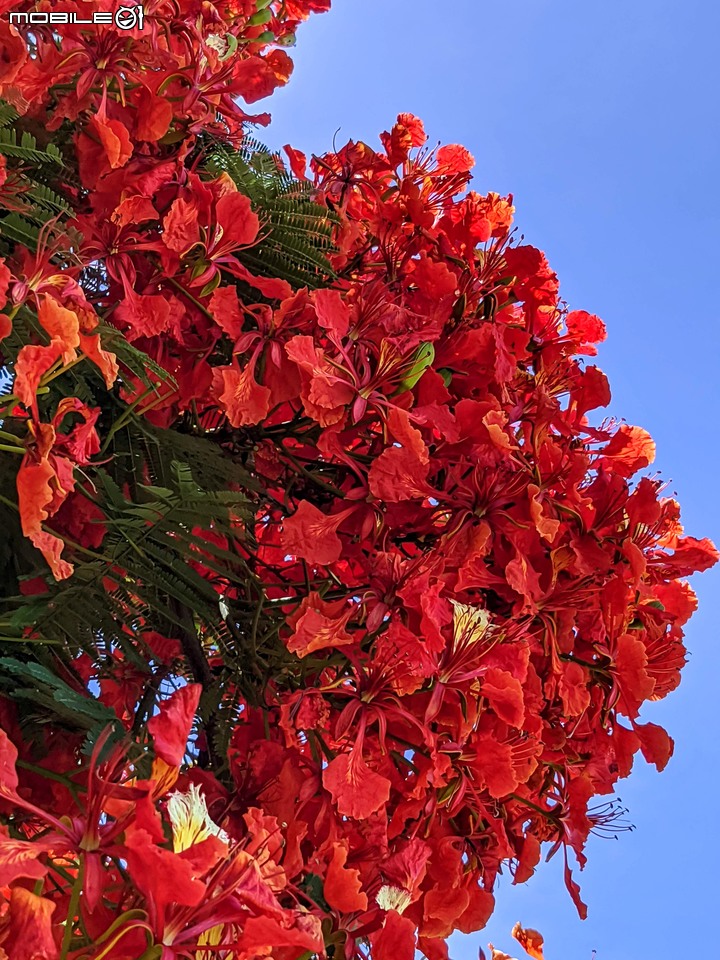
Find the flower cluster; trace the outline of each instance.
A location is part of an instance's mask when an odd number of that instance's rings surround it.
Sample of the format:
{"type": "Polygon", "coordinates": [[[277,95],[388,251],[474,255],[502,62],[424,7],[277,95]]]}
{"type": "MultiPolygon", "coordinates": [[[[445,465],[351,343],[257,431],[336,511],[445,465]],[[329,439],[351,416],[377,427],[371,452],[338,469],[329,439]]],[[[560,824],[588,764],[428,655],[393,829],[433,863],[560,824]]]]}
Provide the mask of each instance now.
{"type": "MultiPolygon", "coordinates": [[[[540,250],[514,239],[512,198],[469,190],[473,157],[457,144],[431,149],[419,119],[403,113],[376,149],[357,142],[311,161],[289,146],[256,174],[254,194],[228,157],[247,142],[247,124],[265,122],[243,110],[287,80],[292,66],[283,47],[307,14],[329,8],[327,0],[148,0],[144,32],[70,27],[61,35],[1,26],[0,94],[18,113],[17,128],[58,146],[62,169],[55,179],[72,213],[48,220],[34,244],[15,243],[0,268],[0,349],[13,386],[0,401],[2,470],[14,477],[22,532],[34,548],[19,581],[30,602],[50,596],[101,563],[108,606],[124,616],[122,646],[98,629],[93,643],[65,649],[54,664],[71,689],[112,711],[116,724],[90,740],[63,722],[30,732],[17,702],[2,701],[0,874],[8,902],[0,921],[0,956],[88,960],[340,957],[445,960],[450,933],[481,930],[492,912],[497,874],[509,870],[517,884],[529,880],[543,852],[563,852],[567,889],[585,914],[568,853],[584,866],[587,836],[610,829],[620,812],[609,798],[639,752],[662,770],[674,748],[663,728],[641,720],[641,706],[674,690],[684,663],[683,627],[697,604],[685,578],[718,560],[713,544],[684,535],[677,504],[652,476],[635,477],[654,460],[654,443],[642,428],[591,417],[611,400],[607,378],[592,361],[606,332],[599,318],[561,303],[556,276],[540,250]],[[207,629],[167,577],[161,607],[148,610],[115,530],[141,555],[160,516],[142,500],[158,475],[149,439],[202,443],[225,463],[226,525],[204,514],[180,521],[166,542],[189,542],[182,574],[217,601],[217,630],[207,629]],[[282,229],[298,260],[311,256],[295,243],[304,206],[324,212],[333,234],[307,265],[308,283],[274,273],[270,244],[282,229]],[[274,221],[261,202],[275,176],[290,186],[274,221]],[[146,425],[142,451],[114,443],[132,418],[146,425]],[[114,512],[125,497],[142,534],[136,541],[114,512]]],[[[9,218],[22,208],[25,173],[9,152],[0,201],[9,218]]],[[[520,931],[519,942],[542,956],[535,931],[520,931]]],[[[36,617],[25,638],[44,638],[36,617]]]]}
{"type": "MultiPolygon", "coordinates": [[[[2,957],[41,960],[69,955],[80,958],[196,957],[202,959],[217,956],[255,957],[270,946],[317,952],[324,947],[320,920],[305,910],[284,908],[279,901],[289,882],[278,860],[282,847],[278,823],[258,808],[247,809],[239,839],[219,828],[210,817],[202,788],[187,775],[177,776],[200,691],[189,684],[168,699],[150,725],[155,756],[144,778],[137,773],[148,766],[148,751],[107,749],[106,736],[100,736],[86,770],[75,771],[71,760],[66,775],[55,773],[53,792],[46,796],[45,809],[37,806],[18,790],[17,751],[5,732],[0,730],[1,801],[12,810],[12,831],[2,828],[0,879],[9,892],[8,909],[0,922],[2,957]],[[84,803],[72,816],[56,816],[60,804],[70,810],[81,795],[84,803]],[[57,914],[65,921],[60,930],[57,914]]],[[[21,765],[41,776],[46,770],[26,762],[21,765]]]]}

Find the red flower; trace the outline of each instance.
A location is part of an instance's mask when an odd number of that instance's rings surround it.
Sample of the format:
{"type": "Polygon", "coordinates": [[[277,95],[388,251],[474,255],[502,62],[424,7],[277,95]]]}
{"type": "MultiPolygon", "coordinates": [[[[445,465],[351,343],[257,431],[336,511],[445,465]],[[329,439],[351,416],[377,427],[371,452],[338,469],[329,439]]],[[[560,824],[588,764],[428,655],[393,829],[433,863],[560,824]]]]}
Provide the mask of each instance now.
{"type": "Polygon", "coordinates": [[[178,767],[186,753],[188,741],[202,691],[202,684],[186,684],[160,705],[159,712],[148,721],[148,729],[153,739],[156,754],[171,766],[178,767]]]}
{"type": "Polygon", "coordinates": [[[220,401],[232,425],[236,427],[260,423],[267,414],[270,406],[271,390],[258,383],[255,377],[256,359],[254,358],[241,370],[237,366],[217,368],[213,371],[213,382],[220,401]]]}
{"type": "Polygon", "coordinates": [[[253,103],[270,95],[278,86],[283,85],[287,82],[292,71],[292,62],[283,51],[277,49],[263,57],[255,56],[237,61],[233,74],[232,83],[235,91],[240,94],[247,103],[253,103]]]}
{"type": "Polygon", "coordinates": [[[341,754],[331,761],[322,773],[323,785],[331,794],[340,815],[358,820],[364,820],[377,811],[388,801],[390,794],[390,783],[387,778],[373,771],[363,759],[360,749],[356,748],[349,753],[341,754]]]}
{"type": "Polygon", "coordinates": [[[415,934],[415,926],[412,921],[402,916],[395,910],[389,910],[385,917],[382,929],[370,937],[374,957],[378,960],[413,960],[416,953],[415,934]]]}
{"type": "Polygon", "coordinates": [[[250,199],[239,192],[228,175],[223,175],[216,180],[202,185],[198,178],[191,179],[187,195],[180,195],[172,204],[163,221],[162,243],[169,250],[185,258],[192,253],[195,259],[195,266],[192,272],[191,286],[202,287],[215,277],[220,266],[230,271],[239,270],[242,277],[242,269],[233,255],[237,250],[251,245],[256,241],[259,231],[259,219],[252,210],[250,199]]]}
{"type": "Polygon", "coordinates": [[[360,871],[346,867],[348,850],[346,845],[335,843],[332,848],[332,856],[328,865],[323,886],[324,896],[329,905],[334,909],[344,913],[353,913],[367,910],[368,904],[368,897],[361,889],[360,871]]]}
{"type": "Polygon", "coordinates": [[[18,500],[23,533],[43,554],[57,580],[64,579],[72,574],[74,566],[60,557],[64,547],[64,541],[43,529],[42,524],[57,511],[64,500],[72,491],[75,485],[72,462],[65,457],[49,456],[49,446],[43,444],[39,459],[26,454],[17,476],[18,500]]]}
{"type": "Polygon", "coordinates": [[[429,453],[420,431],[411,426],[409,418],[404,411],[393,409],[388,418],[388,425],[395,439],[395,443],[384,450],[371,466],[368,476],[369,487],[372,494],[379,499],[388,502],[396,502],[408,499],[423,499],[435,493],[427,483],[429,471],[429,453]]]}
{"type": "Polygon", "coordinates": [[[603,448],[600,462],[610,470],[625,477],[630,477],[639,470],[651,464],[655,458],[655,443],[646,431],[638,427],[621,425],[613,435],[609,443],[603,448]]]}
{"type": "Polygon", "coordinates": [[[124,166],[130,158],[133,149],[128,131],[120,121],[107,119],[104,115],[99,114],[90,120],[90,128],[98,137],[107,158],[107,164],[110,169],[114,169],[124,166]]]}
{"type": "Polygon", "coordinates": [[[544,960],[544,954],[543,950],[544,938],[538,931],[528,928],[523,928],[520,923],[516,923],[512,931],[512,935],[520,944],[528,955],[535,960],[544,960]]]}
{"type": "Polygon", "coordinates": [[[7,22],[4,15],[0,25],[0,89],[10,86],[17,78],[24,66],[28,58],[28,49],[24,40],[15,28],[7,22]]]}
{"type": "Polygon", "coordinates": [[[311,591],[302,601],[297,610],[288,620],[288,624],[294,631],[287,644],[289,651],[303,657],[320,649],[345,646],[354,642],[354,637],[345,630],[353,611],[347,606],[346,601],[325,602],[318,593],[311,591]]]}
{"type": "Polygon", "coordinates": [[[13,887],[9,900],[9,911],[0,924],[0,947],[9,960],[56,960],[59,954],[53,928],[53,915],[55,911],[55,905],[52,900],[39,896],[22,887],[13,887]]]}
{"type": "Polygon", "coordinates": [[[173,852],[162,847],[144,829],[134,829],[123,845],[127,866],[135,884],[152,905],[154,925],[161,931],[165,925],[165,915],[170,904],[195,907],[200,904],[206,893],[206,884],[197,878],[198,870],[190,859],[180,857],[173,852]]]}
{"type": "Polygon", "coordinates": [[[288,553],[306,560],[310,563],[322,565],[332,563],[338,560],[341,554],[342,544],[337,534],[337,529],[353,511],[353,507],[332,515],[326,515],[308,501],[301,501],[295,513],[283,522],[283,534],[282,543],[288,553]]]}

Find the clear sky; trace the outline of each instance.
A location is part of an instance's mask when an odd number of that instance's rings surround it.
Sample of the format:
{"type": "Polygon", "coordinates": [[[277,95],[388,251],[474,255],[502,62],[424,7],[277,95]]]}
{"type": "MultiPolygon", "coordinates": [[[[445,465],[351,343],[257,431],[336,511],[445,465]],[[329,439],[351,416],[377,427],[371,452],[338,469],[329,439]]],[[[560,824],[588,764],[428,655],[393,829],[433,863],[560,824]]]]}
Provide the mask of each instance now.
{"type": "MultiPolygon", "coordinates": [[[[464,143],[477,159],[475,190],[515,193],[516,221],[529,242],[545,250],[561,281],[561,295],[573,306],[601,315],[610,335],[598,358],[614,389],[611,413],[648,429],[658,442],[657,467],[681,502],[687,533],[720,540],[718,499],[720,394],[716,381],[720,343],[720,308],[717,295],[720,205],[718,99],[720,88],[720,4],[709,0],[479,0],[334,0],[334,9],[301,28],[291,84],[272,98],[273,126],[261,136],[272,147],[288,142],[312,154],[351,138],[377,145],[377,133],[390,127],[398,111],[412,111],[423,119],[431,140],[464,143]]],[[[515,920],[543,929],[548,960],[596,960],[669,960],[715,956],[719,858],[720,722],[720,572],[716,569],[694,579],[701,610],[689,624],[687,640],[692,656],[679,691],[644,714],[667,727],[676,740],[676,755],[661,776],[641,760],[619,791],[637,829],[615,841],[591,840],[588,867],[579,877],[590,910],[588,921],[580,922],[562,884],[561,861],[553,861],[523,889],[501,883],[496,914],[481,935],[453,938],[452,960],[474,960],[488,941],[516,956],[509,932],[515,920]]]]}

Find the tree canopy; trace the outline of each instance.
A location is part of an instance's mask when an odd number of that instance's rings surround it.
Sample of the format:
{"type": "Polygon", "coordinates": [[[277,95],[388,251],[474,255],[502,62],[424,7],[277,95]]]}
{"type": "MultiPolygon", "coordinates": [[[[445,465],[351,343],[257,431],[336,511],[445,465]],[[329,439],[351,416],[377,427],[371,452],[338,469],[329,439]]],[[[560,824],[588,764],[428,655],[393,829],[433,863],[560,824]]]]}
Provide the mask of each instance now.
{"type": "MultiPolygon", "coordinates": [[[[124,5],[100,0],[92,8],[115,17],[110,24],[41,22],[47,4],[0,0],[0,678],[0,953],[8,960],[306,960],[310,957],[445,960],[450,933],[481,930],[492,913],[498,874],[528,882],[542,855],[564,857],[566,885],[581,915],[586,911],[573,867],[584,865],[587,836],[623,829],[614,784],[629,774],[637,752],[662,770],[674,750],[671,737],[639,712],[677,687],[685,657],[682,629],[697,605],[686,577],[717,562],[713,543],[684,534],[677,503],[651,474],[655,445],[646,430],[597,415],[611,400],[607,378],[591,360],[607,333],[600,318],[564,303],[546,256],[515,233],[513,198],[471,190],[472,155],[456,144],[432,148],[419,118],[402,113],[374,147],[358,141],[310,159],[288,145],[281,156],[263,147],[258,131],[270,116],[245,112],[291,77],[290,47],[300,22],[329,8],[330,0],[148,0],[128,30],[124,5]]],[[[517,927],[515,937],[532,957],[542,957],[542,937],[517,927]]],[[[52,12],[75,12],[90,5],[59,2],[52,12]]]]}

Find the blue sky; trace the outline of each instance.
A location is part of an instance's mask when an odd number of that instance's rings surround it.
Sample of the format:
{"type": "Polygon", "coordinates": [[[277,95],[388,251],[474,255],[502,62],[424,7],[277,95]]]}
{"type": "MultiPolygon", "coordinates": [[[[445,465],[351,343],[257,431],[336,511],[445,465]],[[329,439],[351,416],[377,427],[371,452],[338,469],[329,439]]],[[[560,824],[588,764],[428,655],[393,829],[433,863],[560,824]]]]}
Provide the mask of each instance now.
{"type": "MultiPolygon", "coordinates": [[[[376,145],[378,132],[389,128],[399,111],[419,114],[432,140],[464,143],[477,158],[475,189],[514,193],[518,224],[528,241],[544,249],[560,277],[562,296],[573,306],[602,315],[610,334],[598,357],[613,389],[612,413],[649,430],[658,442],[657,467],[681,502],[687,533],[720,540],[718,508],[720,393],[715,383],[720,340],[720,309],[714,283],[718,275],[720,198],[717,98],[720,87],[720,6],[710,0],[574,0],[334,0],[334,10],[301,28],[292,83],[271,100],[274,122],[263,138],[272,147],[288,142],[308,152],[321,152],[352,137],[376,145]]],[[[695,579],[701,610],[688,626],[688,643],[692,656],[679,691],[644,715],[665,725],[676,739],[676,755],[661,776],[641,760],[619,791],[637,829],[615,841],[592,840],[589,865],[579,878],[590,909],[588,921],[580,922],[562,885],[561,861],[553,861],[523,889],[501,883],[496,914],[482,934],[452,940],[452,960],[474,960],[488,941],[515,955],[509,932],[515,920],[543,929],[548,960],[604,960],[662,960],[712,954],[720,841],[716,823],[720,788],[719,683],[720,570],[695,579]]]]}

